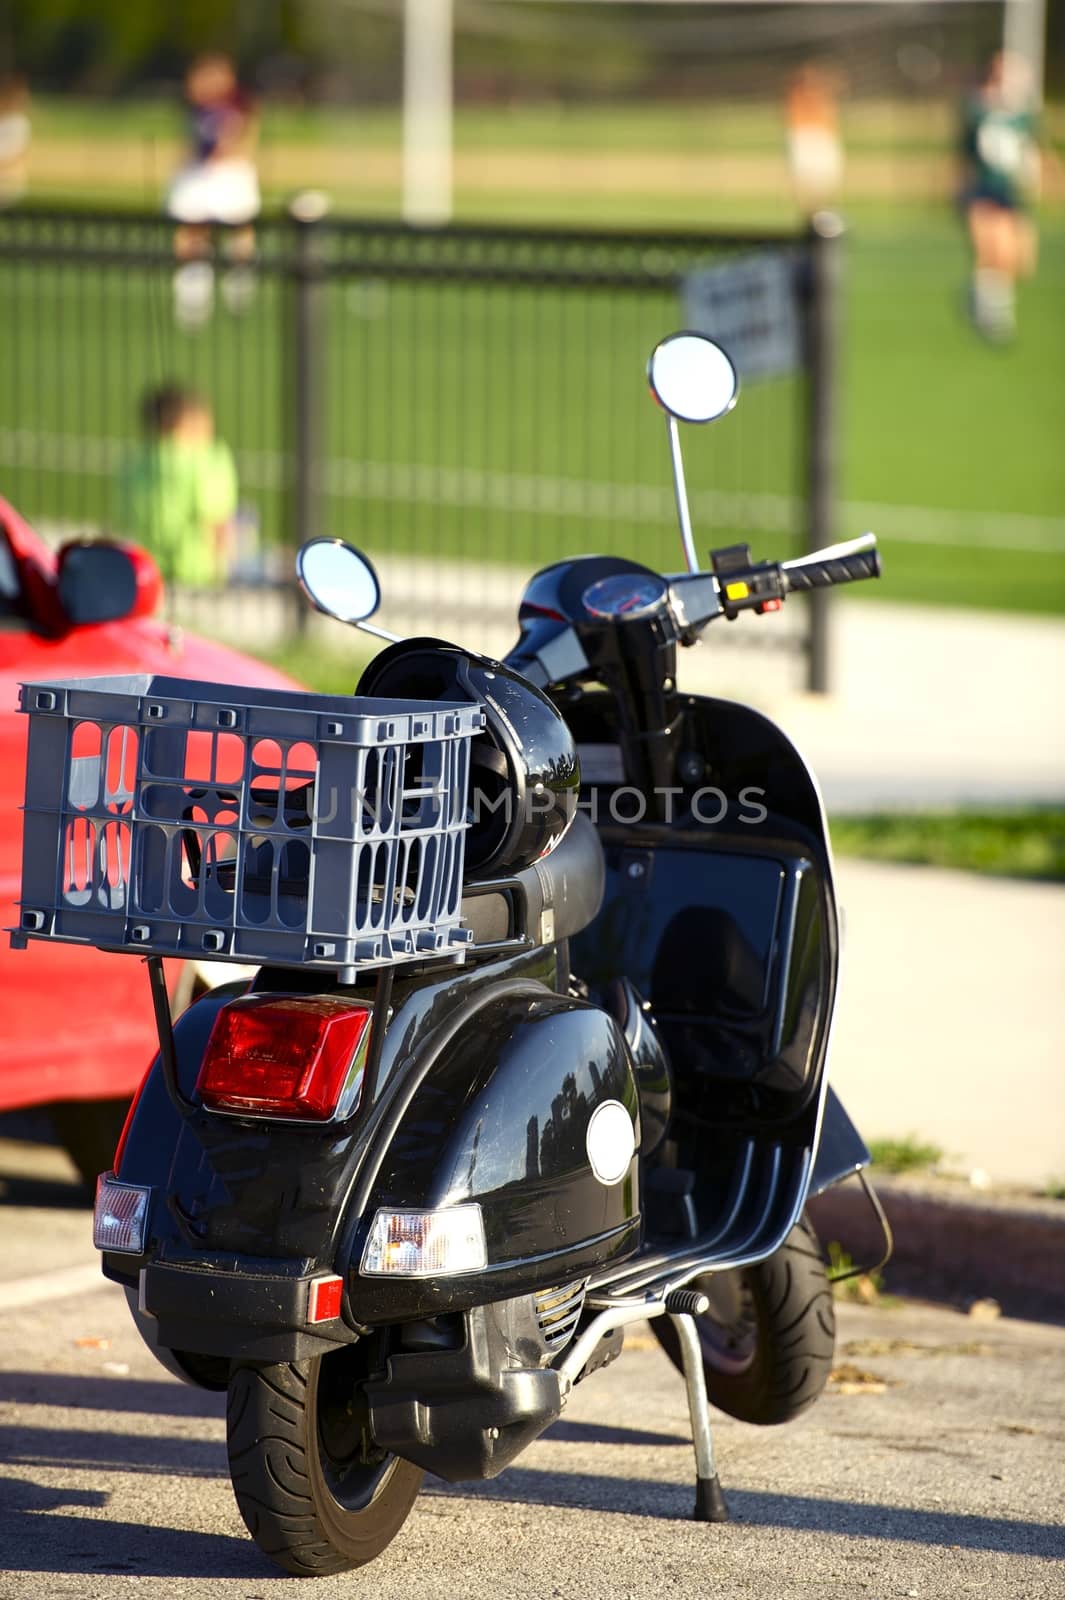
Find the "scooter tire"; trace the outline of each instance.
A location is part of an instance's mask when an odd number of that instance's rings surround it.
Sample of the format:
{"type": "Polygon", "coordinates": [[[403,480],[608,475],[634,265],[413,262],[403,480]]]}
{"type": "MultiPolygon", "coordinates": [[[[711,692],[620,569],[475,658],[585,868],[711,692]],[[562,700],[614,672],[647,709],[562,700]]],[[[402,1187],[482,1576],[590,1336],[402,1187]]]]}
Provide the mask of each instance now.
{"type": "MultiPolygon", "coordinates": [[[[711,1404],[732,1417],[757,1425],[779,1425],[795,1419],[820,1397],[832,1367],[835,1344],[835,1320],[831,1289],[820,1244],[809,1220],[804,1216],[778,1251],[760,1264],[694,1280],[688,1287],[705,1290],[713,1299],[709,1315],[694,1318],[703,1351],[707,1392],[711,1404]],[[732,1326],[719,1308],[730,1303],[739,1309],[732,1326]]],[[[650,1325],[673,1364],[683,1372],[679,1342],[670,1317],[658,1317],[650,1325]]]]}
{"type": "Polygon", "coordinates": [[[308,1361],[268,1365],[233,1364],[227,1396],[227,1442],[231,1481],[241,1516],[261,1551],[286,1572],[299,1576],[324,1576],[364,1565],[383,1551],[400,1530],[413,1505],[423,1478],[423,1471],[398,1457],[381,1453],[381,1461],[360,1480],[358,1466],[349,1469],[356,1479],[350,1489],[338,1488],[335,1466],[324,1447],[319,1402],[323,1365],[346,1355],[345,1351],[308,1361]]]}

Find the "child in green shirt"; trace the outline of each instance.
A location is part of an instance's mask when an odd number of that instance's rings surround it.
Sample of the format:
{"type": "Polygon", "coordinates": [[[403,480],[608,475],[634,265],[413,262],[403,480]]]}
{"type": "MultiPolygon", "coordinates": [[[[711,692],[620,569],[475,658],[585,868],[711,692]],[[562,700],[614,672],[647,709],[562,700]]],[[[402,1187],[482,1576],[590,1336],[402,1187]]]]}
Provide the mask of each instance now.
{"type": "Polygon", "coordinates": [[[226,444],[215,437],[213,413],[205,398],[179,384],[169,383],[144,395],[140,411],[146,442],[123,466],[118,483],[118,523],[122,531],[144,546],[155,557],[165,581],[192,587],[224,585],[228,571],[232,520],[237,507],[237,477],[232,453],[226,444]]]}

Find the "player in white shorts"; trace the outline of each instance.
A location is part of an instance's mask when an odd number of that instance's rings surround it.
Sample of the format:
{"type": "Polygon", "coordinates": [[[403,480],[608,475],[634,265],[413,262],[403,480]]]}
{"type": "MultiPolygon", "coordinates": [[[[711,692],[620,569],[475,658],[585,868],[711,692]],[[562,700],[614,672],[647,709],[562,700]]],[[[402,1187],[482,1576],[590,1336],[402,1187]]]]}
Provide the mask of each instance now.
{"type": "Polygon", "coordinates": [[[174,277],[175,314],[182,327],[201,326],[210,316],[214,295],[214,274],[210,259],[212,226],[225,226],[224,251],[230,263],[221,281],[222,300],[232,312],[245,309],[254,291],[253,258],[255,245],[254,225],[261,203],[254,157],[258,117],[253,103],[240,87],[232,64],[226,56],[211,54],[196,58],[186,73],[185,91],[190,113],[191,158],[173,178],[166,201],[168,215],[176,222],[175,252],[181,264],[174,277]]]}

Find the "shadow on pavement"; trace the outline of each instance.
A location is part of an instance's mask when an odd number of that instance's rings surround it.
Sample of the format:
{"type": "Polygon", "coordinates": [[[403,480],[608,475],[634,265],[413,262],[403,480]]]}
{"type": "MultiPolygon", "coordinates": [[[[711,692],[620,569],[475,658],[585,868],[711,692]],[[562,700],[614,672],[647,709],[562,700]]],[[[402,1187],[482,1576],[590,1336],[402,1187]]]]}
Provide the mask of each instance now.
{"type": "Polygon", "coordinates": [[[94,1198],[86,1186],[74,1181],[4,1173],[0,1177],[0,1207],[54,1209],[91,1211],[94,1198]]]}
{"type": "Polygon", "coordinates": [[[211,1418],[224,1416],[225,1396],[173,1380],[108,1377],[15,1370],[0,1372],[0,1402],[64,1407],[69,1409],[211,1418]]]}
{"type": "MultiPolygon", "coordinates": [[[[237,1576],[258,1581],[269,1569],[251,1542],[236,1536],[62,1514],[65,1507],[105,1508],[111,1497],[107,1489],[48,1488],[16,1478],[4,1483],[5,1513],[0,1531],[0,1570],[48,1573],[123,1574],[180,1578],[237,1576]]],[[[807,1534],[968,1549],[1048,1559],[1061,1558],[1061,1527],[1029,1521],[755,1491],[726,1490],[734,1519],[746,1527],[781,1527],[807,1534]]],[[[691,1515],[692,1485],[652,1480],[514,1469],[488,1484],[448,1486],[433,1480],[427,1488],[429,1498],[472,1498],[684,1521],[691,1515]]],[[[196,1439],[185,1440],[25,1429],[11,1431],[18,1439],[0,1439],[0,1451],[8,1461],[37,1466],[224,1477],[221,1447],[196,1439]]],[[[728,1526],[706,1529],[707,1538],[718,1541],[729,1537],[728,1526]]]]}
{"type": "Polygon", "coordinates": [[[62,1507],[105,1507],[109,1498],[107,1491],[48,1488],[18,1480],[5,1481],[5,1511],[0,1539],[0,1570],[61,1573],[148,1575],[173,1579],[237,1576],[259,1582],[270,1569],[250,1540],[224,1534],[194,1532],[174,1527],[158,1528],[62,1513],[62,1507]]]}
{"type": "Polygon", "coordinates": [[[564,1420],[554,1423],[543,1436],[553,1441],[581,1443],[599,1443],[615,1445],[658,1446],[672,1446],[681,1445],[691,1449],[691,1441],[683,1436],[609,1425],[564,1420]]]}
{"type": "MultiPolygon", "coordinates": [[[[784,1527],[798,1532],[987,1551],[1059,1560],[1063,1551],[1061,1526],[1024,1520],[794,1495],[730,1489],[726,1481],[724,1490],[733,1518],[747,1526],[784,1527]]],[[[550,1472],[517,1467],[488,1483],[448,1486],[433,1479],[429,1494],[459,1495],[545,1506],[558,1506],[674,1520],[690,1518],[695,1480],[689,1485],[643,1479],[550,1472]]],[[[712,1536],[719,1537],[722,1530],[714,1528],[712,1536]]]]}
{"type": "Polygon", "coordinates": [[[94,1196],[91,1188],[80,1182],[68,1157],[64,1154],[47,1110],[41,1106],[0,1113],[0,1206],[71,1210],[91,1208],[94,1196]]]}
{"type": "Polygon", "coordinates": [[[180,1477],[227,1478],[228,1474],[224,1443],[196,1438],[160,1437],[156,1434],[133,1434],[109,1431],[0,1425],[0,1460],[14,1466],[94,1472],[102,1468],[112,1472],[180,1477]]]}

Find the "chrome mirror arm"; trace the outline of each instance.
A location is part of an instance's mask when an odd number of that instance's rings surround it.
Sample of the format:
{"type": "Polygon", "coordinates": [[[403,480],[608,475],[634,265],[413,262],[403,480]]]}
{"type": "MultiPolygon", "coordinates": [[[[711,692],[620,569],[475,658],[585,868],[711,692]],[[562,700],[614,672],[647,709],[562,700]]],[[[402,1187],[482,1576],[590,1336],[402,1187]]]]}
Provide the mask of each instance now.
{"type": "Polygon", "coordinates": [[[699,572],[698,555],[694,543],[679,434],[676,418],[668,412],[666,419],[670,450],[676,506],[684,556],[690,573],[699,572]]]}
{"type": "Polygon", "coordinates": [[[353,622],[354,626],[377,638],[393,643],[402,642],[403,637],[363,619],[353,622]]]}

